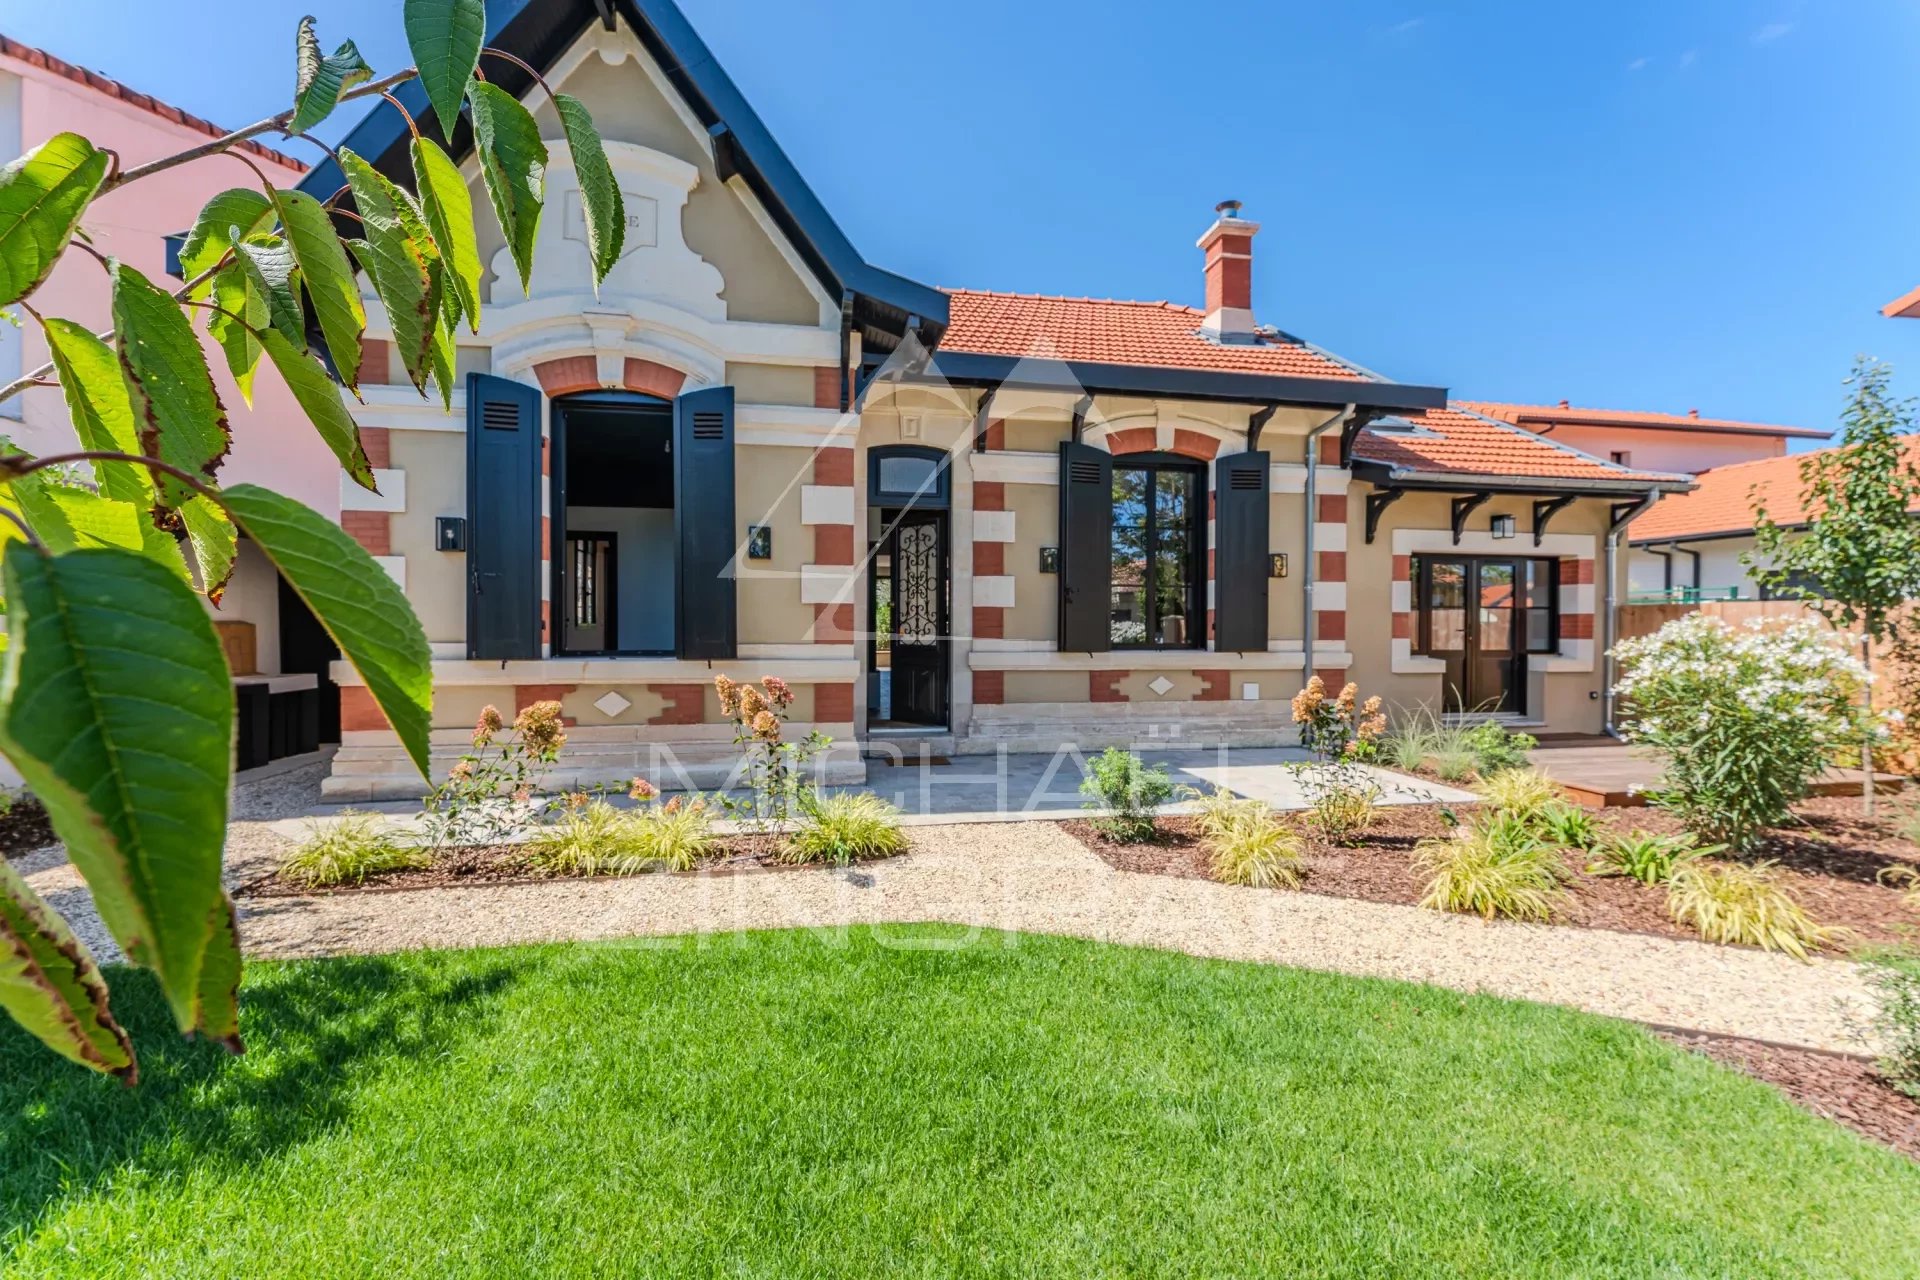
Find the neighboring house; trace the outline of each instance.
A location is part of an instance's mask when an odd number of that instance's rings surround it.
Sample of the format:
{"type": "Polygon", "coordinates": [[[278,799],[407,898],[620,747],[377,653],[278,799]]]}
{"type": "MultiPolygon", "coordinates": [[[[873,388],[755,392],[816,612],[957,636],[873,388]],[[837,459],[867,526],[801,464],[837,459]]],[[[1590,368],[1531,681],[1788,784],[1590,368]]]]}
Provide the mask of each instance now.
{"type": "Polygon", "coordinates": [[[1702,417],[1697,409],[1678,414],[1573,407],[1565,400],[1550,406],[1468,401],[1460,406],[1522,427],[1610,461],[1642,469],[1697,474],[1720,466],[1786,455],[1792,440],[1828,440],[1832,433],[1818,430],[1702,417]]]}
{"type": "MultiPolygon", "coordinates": [[[[1801,464],[1812,454],[1801,454],[1721,467],[1697,476],[1694,492],[1665,499],[1630,526],[1629,589],[1634,596],[1686,599],[1766,599],[1769,595],[1751,576],[1743,558],[1754,549],[1755,506],[1763,504],[1773,521],[1787,528],[1806,527],[1810,518],[1802,499],[1801,464]]],[[[1920,437],[1909,437],[1902,443],[1914,465],[1920,466],[1920,437]]]]}

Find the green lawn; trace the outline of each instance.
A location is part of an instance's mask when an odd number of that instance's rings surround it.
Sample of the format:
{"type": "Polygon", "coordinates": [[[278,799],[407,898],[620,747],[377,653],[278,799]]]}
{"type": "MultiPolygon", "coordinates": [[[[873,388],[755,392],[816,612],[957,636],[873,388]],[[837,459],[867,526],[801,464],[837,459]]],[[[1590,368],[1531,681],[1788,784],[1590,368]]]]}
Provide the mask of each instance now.
{"type": "Polygon", "coordinates": [[[141,1043],[146,1080],[132,1092],[52,1060],[9,1029],[0,1032],[0,1255],[18,1275],[266,1276],[1369,1275],[1844,1277],[1920,1275],[1920,1168],[1792,1108],[1766,1088],[1627,1027],[1574,1013],[1406,986],[1042,938],[986,935],[966,950],[934,949],[958,931],[923,928],[833,935],[774,933],[698,944],[564,946],[252,966],[245,1007],[249,1054],[238,1061],[168,1036],[154,992],[135,975],[115,975],[116,1001],[141,1043]]]}

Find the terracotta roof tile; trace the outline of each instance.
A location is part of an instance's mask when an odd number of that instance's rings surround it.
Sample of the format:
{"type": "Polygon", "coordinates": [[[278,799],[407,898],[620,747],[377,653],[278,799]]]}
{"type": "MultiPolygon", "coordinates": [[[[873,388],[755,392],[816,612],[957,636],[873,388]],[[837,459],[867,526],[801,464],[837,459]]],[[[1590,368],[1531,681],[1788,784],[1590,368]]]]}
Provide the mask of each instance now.
{"type": "Polygon", "coordinates": [[[1696,411],[1680,414],[1586,408],[1568,405],[1531,405],[1497,402],[1459,401],[1459,407],[1520,426],[1582,425],[1701,430],[1798,438],[1827,439],[1831,433],[1814,429],[1700,417],[1696,411]]]}
{"type": "Polygon", "coordinates": [[[1311,378],[1371,381],[1370,375],[1298,340],[1274,333],[1258,344],[1221,344],[1199,335],[1204,312],[1176,304],[951,289],[950,326],[941,344],[942,350],[1111,364],[1198,369],[1311,378]]]}
{"type": "MultiPolygon", "coordinates": [[[[71,64],[50,53],[0,35],[0,54],[42,69],[106,96],[213,138],[223,138],[230,131],[97,72],[71,64]]],[[[237,145],[237,149],[299,172],[306,172],[306,163],[248,138],[237,145]]]]}
{"type": "MultiPolygon", "coordinates": [[[[1754,527],[1753,507],[1756,497],[1763,498],[1770,516],[1783,526],[1808,523],[1808,511],[1801,499],[1800,465],[1812,454],[1804,453],[1721,466],[1696,475],[1697,488],[1690,494],[1665,498],[1630,526],[1629,540],[1636,543],[1745,532],[1754,527]]],[[[1920,436],[1909,436],[1903,444],[1915,465],[1920,465],[1920,436]]]]}
{"type": "Polygon", "coordinates": [[[1354,445],[1355,457],[1417,474],[1531,477],[1637,483],[1684,482],[1687,477],[1655,472],[1636,471],[1587,454],[1456,405],[1403,418],[1413,429],[1378,426],[1361,433],[1354,445]]]}

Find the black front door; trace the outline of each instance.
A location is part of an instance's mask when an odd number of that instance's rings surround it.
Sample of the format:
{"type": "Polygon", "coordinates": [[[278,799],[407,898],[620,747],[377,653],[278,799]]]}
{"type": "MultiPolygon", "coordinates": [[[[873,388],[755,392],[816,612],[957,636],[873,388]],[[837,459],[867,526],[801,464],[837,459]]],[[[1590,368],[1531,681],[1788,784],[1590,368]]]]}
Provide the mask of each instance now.
{"type": "Polygon", "coordinates": [[[1520,563],[1512,560],[1460,557],[1425,557],[1417,587],[1424,653],[1446,662],[1445,701],[1446,710],[1493,713],[1523,711],[1519,678],[1520,563]]]}
{"type": "Polygon", "coordinates": [[[948,718],[948,633],[947,514],[943,511],[887,512],[887,530],[874,565],[876,665],[887,685],[886,705],[875,719],[924,726],[945,726],[948,718]]]}

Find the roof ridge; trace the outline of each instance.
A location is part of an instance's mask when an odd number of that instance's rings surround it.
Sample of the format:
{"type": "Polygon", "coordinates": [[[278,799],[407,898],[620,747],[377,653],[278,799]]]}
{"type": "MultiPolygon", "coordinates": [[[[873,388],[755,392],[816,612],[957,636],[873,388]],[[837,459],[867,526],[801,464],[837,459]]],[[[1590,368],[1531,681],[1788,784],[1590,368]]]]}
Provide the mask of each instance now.
{"type": "MultiPolygon", "coordinates": [[[[67,61],[47,51],[0,34],[0,55],[9,56],[138,109],[214,138],[224,138],[230,131],[212,122],[134,88],[117,79],[67,61]]],[[[250,138],[236,144],[239,149],[303,173],[310,167],[307,163],[250,138]]]]}
{"type": "Polygon", "coordinates": [[[1814,434],[1817,429],[1782,423],[1762,422],[1748,419],[1703,415],[1696,410],[1673,412],[1657,409],[1614,408],[1595,405],[1578,405],[1567,402],[1555,404],[1470,398],[1463,399],[1461,403],[1482,406],[1486,409],[1514,411],[1523,415],[1530,412],[1546,415],[1600,415],[1667,420],[1679,424],[1697,424],[1707,428],[1715,425],[1772,431],[1814,434]]]}
{"type": "Polygon", "coordinates": [[[1005,290],[981,289],[945,286],[937,286],[950,296],[966,296],[1113,305],[1158,308],[1200,315],[1197,308],[1164,299],[1131,299],[1005,290]]]}

